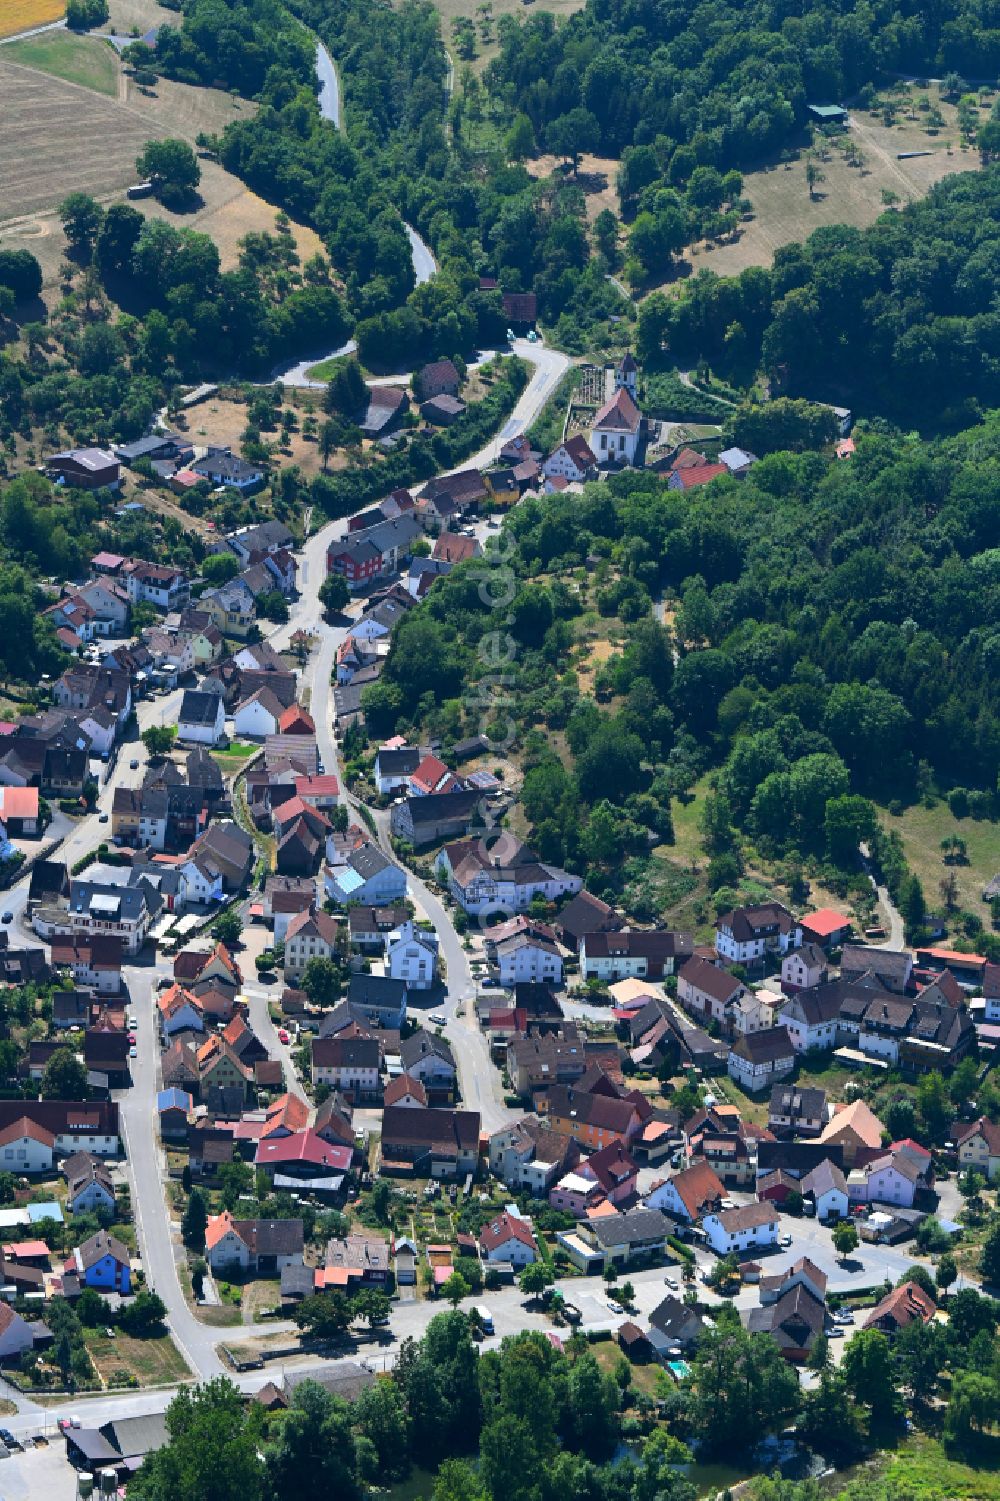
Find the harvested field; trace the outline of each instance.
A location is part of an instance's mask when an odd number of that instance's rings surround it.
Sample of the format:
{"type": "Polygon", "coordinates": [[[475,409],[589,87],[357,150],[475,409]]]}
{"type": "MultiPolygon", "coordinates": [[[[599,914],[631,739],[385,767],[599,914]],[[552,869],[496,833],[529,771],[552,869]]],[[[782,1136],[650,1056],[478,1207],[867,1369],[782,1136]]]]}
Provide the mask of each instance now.
{"type": "Polygon", "coordinates": [[[754,219],[743,226],[739,239],[729,244],[695,247],[684,256],[695,271],[706,266],[721,275],[733,275],[752,265],[769,265],[778,246],[805,239],[819,226],[843,223],[865,228],[886,210],[882,190],[896,194],[901,204],[923,197],[935,183],[952,173],[979,169],[979,155],[974,149],[960,150],[954,107],[936,99],[936,90],[929,91],[945,119],[945,125],[936,135],[929,135],[920,117],[910,121],[901,113],[897,124],[888,127],[865,111],[853,110],[851,128],[842,139],[854,141],[866,158],[863,171],[848,165],[835,142],[830,145],[828,159],[819,163],[825,179],[812,200],[808,192],[805,155],[791,164],[771,164],[745,175],[743,192],[753,205],[754,219]],[[931,155],[898,161],[898,152],[929,151],[931,155]]]}
{"type": "Polygon", "coordinates": [[[3,60],[10,63],[19,63],[60,79],[86,87],[113,98],[117,96],[119,88],[120,66],[116,55],[108,43],[96,37],[75,35],[66,31],[51,31],[9,43],[3,51],[3,60]]]}
{"type": "Polygon", "coordinates": [[[50,24],[62,19],[65,13],[65,0],[5,0],[0,12],[0,38],[12,36],[32,28],[50,24]]]}
{"type": "Polygon", "coordinates": [[[84,191],[102,198],[136,180],[134,162],[152,132],[144,121],[115,102],[87,89],[7,61],[5,48],[0,54],[0,177],[4,185],[3,211],[6,221],[51,209],[71,191],[84,191]]]}
{"type": "MultiPolygon", "coordinates": [[[[256,107],[217,90],[202,89],[160,80],[154,94],[144,94],[129,81],[126,102],[102,97],[94,91],[6,59],[9,51],[29,44],[15,43],[0,51],[0,178],[5,188],[0,231],[0,244],[24,246],[39,258],[48,287],[56,282],[65,246],[55,208],[70,191],[86,191],[105,203],[117,200],[135,179],[135,160],[149,138],[174,134],[193,142],[200,131],[214,132],[256,107]]],[[[275,210],[214,162],[202,162],[201,207],[194,214],[174,215],[153,200],[139,200],[136,205],[144,213],[206,232],[217,241],[224,270],[236,265],[239,239],[250,231],[273,230],[275,210]]],[[[293,226],[299,253],[304,260],[323,247],[311,229],[293,226]]],[[[104,48],[117,73],[114,56],[106,45],[93,38],[61,38],[88,48],[104,48]]]]}

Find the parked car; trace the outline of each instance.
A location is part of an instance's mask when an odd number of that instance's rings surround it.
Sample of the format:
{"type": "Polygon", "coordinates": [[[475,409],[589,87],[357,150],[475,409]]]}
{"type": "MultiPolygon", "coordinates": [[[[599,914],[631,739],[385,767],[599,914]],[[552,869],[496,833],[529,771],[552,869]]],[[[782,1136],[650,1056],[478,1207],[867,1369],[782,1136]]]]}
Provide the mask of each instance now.
{"type": "Polygon", "coordinates": [[[446,1016],[442,1013],[433,1013],[429,1015],[429,1021],[438,1026],[444,1026],[446,1023],[446,1016]]]}
{"type": "Polygon", "coordinates": [[[129,1048],[129,1055],[131,1059],[137,1058],[138,1052],[137,1046],[134,1045],[129,1048]]]}
{"type": "Polygon", "coordinates": [[[278,1029],[278,1037],[280,1042],[286,1046],[290,1040],[290,1035],[285,1028],[278,1029]]]}
{"type": "Polygon", "coordinates": [[[129,765],[132,770],[138,769],[139,765],[138,759],[134,758],[130,760],[129,765]]]}
{"type": "Polygon", "coordinates": [[[99,823],[104,824],[108,823],[109,819],[109,815],[106,813],[101,813],[99,816],[99,823]]]}
{"type": "Polygon", "coordinates": [[[13,920],[13,912],[8,909],[3,911],[1,920],[5,925],[11,923],[13,920]]]}

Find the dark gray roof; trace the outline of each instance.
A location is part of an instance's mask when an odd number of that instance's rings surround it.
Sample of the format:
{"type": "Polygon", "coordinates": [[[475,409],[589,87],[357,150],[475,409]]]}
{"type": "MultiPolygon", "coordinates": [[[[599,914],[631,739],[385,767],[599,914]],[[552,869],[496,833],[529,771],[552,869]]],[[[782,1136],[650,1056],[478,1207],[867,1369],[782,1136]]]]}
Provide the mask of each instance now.
{"type": "Polygon", "coordinates": [[[674,1223],[658,1210],[638,1207],[621,1216],[604,1216],[590,1222],[588,1229],[602,1249],[624,1244],[635,1245],[666,1238],[674,1228],[674,1223]]]}
{"type": "Polygon", "coordinates": [[[203,726],[212,726],[216,724],[220,700],[217,694],[200,690],[188,689],[184,691],[178,722],[203,726]]]}
{"type": "Polygon", "coordinates": [[[363,973],[353,973],[349,979],[347,1002],[354,1005],[393,1006],[404,1004],[406,995],[405,981],[363,973]]]}
{"type": "Polygon", "coordinates": [[[421,758],[419,749],[413,747],[404,747],[397,749],[379,749],[376,759],[378,772],[383,775],[408,775],[416,770],[421,758]]]}
{"type": "Polygon", "coordinates": [[[469,819],[474,812],[482,795],[476,788],[450,791],[429,796],[412,796],[405,801],[414,828],[456,819],[469,819]]]}
{"type": "Polygon", "coordinates": [[[888,975],[904,984],[912,969],[912,956],[907,952],[845,944],[841,956],[841,971],[844,976],[862,974],[868,970],[877,975],[888,975]]]}
{"type": "Polygon", "coordinates": [[[454,1068],[455,1062],[451,1047],[444,1037],[428,1032],[421,1028],[409,1037],[402,1040],[400,1047],[400,1055],[404,1070],[409,1071],[412,1065],[427,1056],[434,1056],[454,1068]]]}

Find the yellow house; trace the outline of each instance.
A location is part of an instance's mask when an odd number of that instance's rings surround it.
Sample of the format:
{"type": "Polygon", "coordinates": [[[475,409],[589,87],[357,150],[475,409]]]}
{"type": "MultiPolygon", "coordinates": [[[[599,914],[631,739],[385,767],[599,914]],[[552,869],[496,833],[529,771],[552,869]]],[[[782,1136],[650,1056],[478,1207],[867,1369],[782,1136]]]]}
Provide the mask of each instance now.
{"type": "Polygon", "coordinates": [[[954,1127],[958,1148],[958,1159],[962,1171],[970,1169],[981,1173],[987,1181],[993,1182],[1000,1178],[1000,1126],[983,1117],[975,1122],[954,1127]]]}
{"type": "Polygon", "coordinates": [[[502,509],[514,505],[520,497],[520,491],[512,469],[505,468],[484,473],[483,480],[491,498],[494,507],[502,509]]]}

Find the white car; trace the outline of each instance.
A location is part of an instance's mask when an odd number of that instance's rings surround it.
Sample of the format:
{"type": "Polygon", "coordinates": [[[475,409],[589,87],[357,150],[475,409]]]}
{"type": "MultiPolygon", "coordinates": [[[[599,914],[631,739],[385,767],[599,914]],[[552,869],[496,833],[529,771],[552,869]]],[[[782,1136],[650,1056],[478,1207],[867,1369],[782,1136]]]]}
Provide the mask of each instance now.
{"type": "Polygon", "coordinates": [[[429,1021],[438,1026],[444,1026],[446,1023],[446,1016],[442,1013],[433,1013],[429,1015],[429,1021]]]}
{"type": "Polygon", "coordinates": [[[609,1309],[616,1315],[623,1315],[625,1311],[624,1307],[619,1303],[609,1299],[608,1304],[609,1309]]]}
{"type": "Polygon", "coordinates": [[[779,1237],[779,1244],[783,1247],[790,1247],[793,1242],[792,1236],[787,1234],[779,1237]]]}
{"type": "Polygon", "coordinates": [[[674,1291],[679,1290],[679,1285],[677,1279],[670,1277],[666,1277],[664,1280],[667,1287],[674,1291]]]}
{"type": "Polygon", "coordinates": [[[844,1329],[838,1325],[835,1324],[826,1331],[827,1338],[831,1339],[844,1338],[844,1329]]]}

